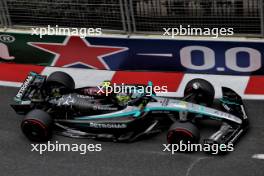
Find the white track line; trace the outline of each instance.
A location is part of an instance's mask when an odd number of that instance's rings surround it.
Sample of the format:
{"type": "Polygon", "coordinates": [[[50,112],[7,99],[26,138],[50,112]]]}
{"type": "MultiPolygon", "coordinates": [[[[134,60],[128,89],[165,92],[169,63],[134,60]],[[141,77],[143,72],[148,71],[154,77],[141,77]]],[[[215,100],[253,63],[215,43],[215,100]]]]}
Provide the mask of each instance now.
{"type": "Polygon", "coordinates": [[[15,87],[19,87],[23,84],[19,82],[14,82],[4,81],[0,81],[0,85],[2,86],[15,87]]]}
{"type": "MultiPolygon", "coordinates": [[[[158,93],[157,96],[174,97],[182,97],[183,95],[184,89],[188,81],[189,81],[195,78],[201,78],[209,81],[214,86],[216,93],[215,97],[218,98],[222,97],[222,93],[221,88],[223,86],[228,87],[232,89],[238,93],[243,99],[251,99],[262,100],[264,99],[264,95],[249,95],[245,94],[245,90],[247,86],[249,80],[249,76],[243,76],[223,75],[219,75],[197,74],[191,74],[185,73],[177,91],[177,92],[158,93]]],[[[74,78],[77,88],[81,87],[90,86],[96,86],[100,85],[103,81],[108,80],[112,80],[112,79],[116,71],[99,70],[87,69],[65,68],[51,67],[47,67],[43,69],[41,74],[48,75],[55,71],[63,71],[68,73],[74,78]]],[[[0,85],[5,86],[16,87],[20,87],[21,83],[17,82],[4,81],[0,81],[0,85]]]]}
{"type": "Polygon", "coordinates": [[[196,165],[200,162],[205,159],[212,158],[210,157],[202,157],[197,159],[196,159],[189,167],[186,172],[186,176],[190,176],[191,172],[195,165],[196,165]]]}
{"type": "Polygon", "coordinates": [[[41,74],[49,76],[52,72],[58,71],[62,71],[67,73],[71,75],[75,81],[76,85],[77,88],[81,87],[90,86],[96,86],[100,85],[103,81],[107,80],[111,80],[115,72],[115,71],[100,70],[86,69],[67,68],[50,67],[46,67],[42,72],[41,74]]]}
{"type": "Polygon", "coordinates": [[[255,154],[251,157],[255,159],[260,159],[264,160],[264,154],[255,154]]]}

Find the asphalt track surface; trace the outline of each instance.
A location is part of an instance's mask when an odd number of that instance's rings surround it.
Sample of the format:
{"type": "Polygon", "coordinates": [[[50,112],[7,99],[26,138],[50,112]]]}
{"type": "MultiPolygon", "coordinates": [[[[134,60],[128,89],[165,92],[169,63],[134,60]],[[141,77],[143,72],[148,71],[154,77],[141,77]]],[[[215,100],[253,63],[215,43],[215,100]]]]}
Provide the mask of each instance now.
{"type": "Polygon", "coordinates": [[[86,139],[74,139],[61,136],[54,136],[52,141],[58,141],[62,143],[92,144],[101,143],[103,150],[100,152],[90,152],[82,156],[77,152],[47,152],[41,155],[37,152],[31,152],[31,144],[23,135],[20,130],[21,116],[15,114],[9,105],[12,101],[12,97],[16,94],[18,88],[0,87],[0,161],[0,176],[33,176],[37,175],[42,176],[50,175],[59,176],[119,176],[192,176],[221,176],[225,175],[232,176],[264,176],[264,160],[253,159],[252,154],[264,154],[264,101],[245,101],[250,119],[251,124],[250,131],[242,139],[235,148],[235,150],[224,156],[213,156],[200,152],[186,154],[184,153],[177,153],[173,155],[167,152],[162,152],[162,144],[166,143],[165,136],[165,132],[149,139],[129,144],[106,142],[102,142],[86,139]]]}

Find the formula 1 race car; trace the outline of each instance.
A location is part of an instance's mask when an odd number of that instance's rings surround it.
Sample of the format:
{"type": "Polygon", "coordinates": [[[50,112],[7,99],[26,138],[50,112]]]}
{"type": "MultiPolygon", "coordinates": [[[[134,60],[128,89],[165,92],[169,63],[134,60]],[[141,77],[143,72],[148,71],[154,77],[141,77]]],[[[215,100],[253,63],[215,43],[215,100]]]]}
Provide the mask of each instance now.
{"type": "Polygon", "coordinates": [[[222,91],[223,97],[219,100],[221,106],[213,108],[214,102],[215,91],[213,87],[208,81],[201,79],[194,79],[187,83],[184,92],[184,97],[180,99],[161,97],[157,96],[154,92],[150,95],[133,91],[126,93],[111,93],[107,95],[105,91],[98,91],[99,87],[86,87],[75,89],[75,84],[73,78],[65,72],[54,72],[48,77],[31,72],[25,80],[15,98],[15,103],[11,105],[18,114],[26,114],[21,124],[21,128],[26,137],[33,141],[46,141],[50,139],[53,131],[66,136],[80,138],[91,138],[101,140],[107,140],[119,142],[129,142],[161,132],[163,130],[168,129],[167,138],[168,143],[173,144],[184,141],[194,143],[199,142],[200,136],[196,123],[199,120],[210,119],[221,122],[220,129],[203,142],[210,144],[224,144],[233,143],[245,132],[248,127],[248,118],[241,97],[230,88],[222,87],[222,91]]]}

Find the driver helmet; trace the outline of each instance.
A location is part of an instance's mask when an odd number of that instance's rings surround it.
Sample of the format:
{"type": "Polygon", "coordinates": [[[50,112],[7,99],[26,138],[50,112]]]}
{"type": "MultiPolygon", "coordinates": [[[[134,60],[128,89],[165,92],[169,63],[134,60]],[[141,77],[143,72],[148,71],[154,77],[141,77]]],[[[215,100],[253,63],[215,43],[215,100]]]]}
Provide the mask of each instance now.
{"type": "Polygon", "coordinates": [[[131,95],[130,95],[126,93],[118,93],[116,96],[117,103],[122,106],[127,105],[127,104],[131,99],[131,95]]]}

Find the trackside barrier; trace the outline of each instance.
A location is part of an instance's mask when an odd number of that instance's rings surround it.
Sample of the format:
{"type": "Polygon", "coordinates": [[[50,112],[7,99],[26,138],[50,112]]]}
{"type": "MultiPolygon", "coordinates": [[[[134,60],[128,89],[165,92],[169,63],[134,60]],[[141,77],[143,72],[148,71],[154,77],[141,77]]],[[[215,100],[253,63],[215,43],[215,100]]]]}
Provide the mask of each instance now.
{"type": "Polygon", "coordinates": [[[0,33],[0,47],[1,51],[0,56],[2,62],[13,62],[23,64],[31,64],[47,66],[83,68],[106,70],[137,70],[160,71],[175,71],[187,73],[207,74],[248,75],[264,75],[264,69],[263,65],[264,61],[264,42],[260,40],[251,41],[247,40],[242,41],[232,40],[202,40],[198,39],[194,40],[177,40],[161,39],[139,38],[101,37],[89,37],[83,38],[77,37],[55,36],[45,36],[41,39],[36,35],[12,33],[0,33]]]}

